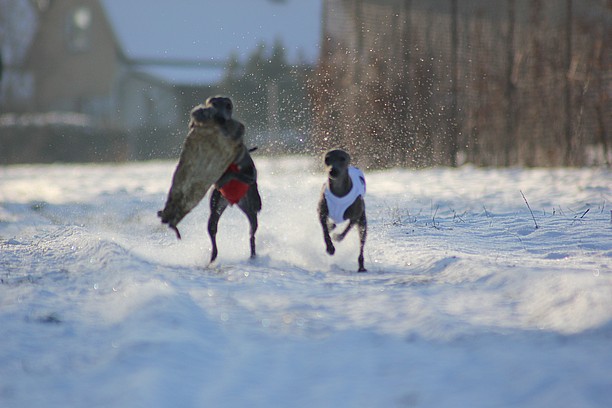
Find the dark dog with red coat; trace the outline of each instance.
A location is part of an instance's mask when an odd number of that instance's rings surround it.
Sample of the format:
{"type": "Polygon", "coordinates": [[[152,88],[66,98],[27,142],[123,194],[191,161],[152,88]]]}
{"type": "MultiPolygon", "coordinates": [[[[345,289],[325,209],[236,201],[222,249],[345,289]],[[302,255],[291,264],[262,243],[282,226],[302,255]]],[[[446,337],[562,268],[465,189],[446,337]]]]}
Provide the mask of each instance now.
{"type": "MultiPolygon", "coordinates": [[[[249,153],[256,149],[248,150],[245,145],[241,144],[237,156],[214,185],[210,200],[210,215],[208,223],[208,230],[212,243],[211,263],[216,259],[218,252],[216,240],[218,221],[227,207],[236,204],[246,215],[250,224],[250,240],[251,258],[255,257],[255,236],[258,226],[257,214],[262,207],[257,185],[257,172],[253,161],[249,153]]],[[[211,119],[215,121],[228,136],[233,138],[237,137],[242,138],[244,131],[244,125],[232,119],[233,109],[233,104],[230,98],[219,96],[215,96],[207,99],[205,103],[197,106],[191,110],[189,127],[199,126],[211,119]],[[241,134],[232,134],[231,131],[237,131],[241,134]],[[227,124],[233,124],[234,128],[229,128],[227,124]]],[[[162,222],[169,223],[163,210],[157,213],[162,218],[162,222]]],[[[174,226],[177,235],[180,239],[178,229],[174,226]]]]}
{"type": "Polygon", "coordinates": [[[250,242],[251,258],[256,257],[255,236],[258,226],[258,213],[262,207],[261,199],[257,185],[257,170],[250,154],[254,149],[248,150],[245,148],[227,170],[220,178],[215,185],[210,200],[210,215],[208,223],[208,230],[212,243],[212,252],[210,262],[214,261],[218,254],[216,239],[217,229],[218,223],[221,216],[227,207],[237,204],[247,217],[250,225],[250,242]]]}

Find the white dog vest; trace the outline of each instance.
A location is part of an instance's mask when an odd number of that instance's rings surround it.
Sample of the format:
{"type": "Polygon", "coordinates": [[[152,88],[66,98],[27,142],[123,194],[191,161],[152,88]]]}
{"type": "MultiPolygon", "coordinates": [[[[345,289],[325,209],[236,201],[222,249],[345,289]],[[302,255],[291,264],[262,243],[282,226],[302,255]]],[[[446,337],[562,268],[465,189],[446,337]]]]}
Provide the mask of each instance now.
{"type": "Polygon", "coordinates": [[[326,200],[329,214],[329,217],[336,223],[342,223],[344,220],[344,214],[348,207],[360,196],[364,197],[366,192],[366,183],[364,173],[359,169],[351,165],[347,171],[352,182],[352,187],[348,194],[339,198],[330,191],[328,183],[325,184],[324,196],[326,200]]]}

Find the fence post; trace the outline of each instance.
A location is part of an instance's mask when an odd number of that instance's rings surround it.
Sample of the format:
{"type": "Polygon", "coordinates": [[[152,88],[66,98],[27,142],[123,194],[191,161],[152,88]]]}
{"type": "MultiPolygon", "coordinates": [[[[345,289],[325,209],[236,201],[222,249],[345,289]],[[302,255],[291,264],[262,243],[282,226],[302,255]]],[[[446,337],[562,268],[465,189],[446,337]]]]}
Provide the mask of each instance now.
{"type": "Polygon", "coordinates": [[[459,49],[458,26],[458,0],[451,0],[451,82],[451,108],[450,141],[449,150],[450,160],[450,164],[453,168],[457,166],[458,136],[459,131],[458,120],[458,83],[459,79],[458,70],[458,57],[459,49]]]}
{"type": "Polygon", "coordinates": [[[566,31],[565,44],[566,48],[565,59],[565,144],[565,165],[572,165],[577,164],[575,155],[572,148],[573,144],[573,135],[572,129],[573,125],[572,116],[572,95],[571,84],[572,80],[571,76],[572,52],[572,34],[573,36],[572,27],[573,14],[572,5],[572,0],[566,0],[566,31]]]}
{"type": "Polygon", "coordinates": [[[505,96],[507,109],[506,116],[506,132],[504,144],[504,165],[508,166],[512,164],[512,153],[516,146],[516,122],[518,117],[517,113],[516,98],[516,86],[514,82],[515,35],[516,13],[516,0],[508,0],[507,5],[508,27],[506,57],[506,83],[505,96]]]}

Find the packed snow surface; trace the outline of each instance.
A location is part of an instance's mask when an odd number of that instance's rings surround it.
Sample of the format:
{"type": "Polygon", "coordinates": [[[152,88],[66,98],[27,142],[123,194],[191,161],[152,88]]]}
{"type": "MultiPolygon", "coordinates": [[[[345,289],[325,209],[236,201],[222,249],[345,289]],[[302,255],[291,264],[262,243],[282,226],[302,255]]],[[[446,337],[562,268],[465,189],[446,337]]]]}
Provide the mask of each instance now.
{"type": "Polygon", "coordinates": [[[318,160],[302,157],[264,158],[255,156],[264,206],[257,236],[258,259],[248,260],[248,221],[236,207],[227,210],[220,222],[218,262],[209,266],[210,245],[207,233],[208,197],[180,223],[182,241],[158,221],[156,212],[164,203],[176,162],[154,162],[113,165],[31,165],[0,167],[0,407],[612,407],[612,171],[604,169],[480,169],[475,167],[366,171],[368,190],[366,198],[369,232],[365,256],[368,273],[357,273],[357,232],[336,245],[336,256],[326,255],[315,209],[325,176],[318,160]]]}

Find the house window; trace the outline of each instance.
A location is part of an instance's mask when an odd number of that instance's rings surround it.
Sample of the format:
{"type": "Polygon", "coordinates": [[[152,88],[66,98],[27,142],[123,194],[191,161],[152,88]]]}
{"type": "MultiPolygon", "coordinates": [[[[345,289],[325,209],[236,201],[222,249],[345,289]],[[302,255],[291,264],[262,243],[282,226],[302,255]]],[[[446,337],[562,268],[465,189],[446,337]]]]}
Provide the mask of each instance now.
{"type": "Polygon", "coordinates": [[[90,48],[91,36],[92,13],[90,8],[84,6],[80,6],[72,10],[68,15],[66,35],[68,49],[74,52],[82,52],[86,51],[90,48]]]}

